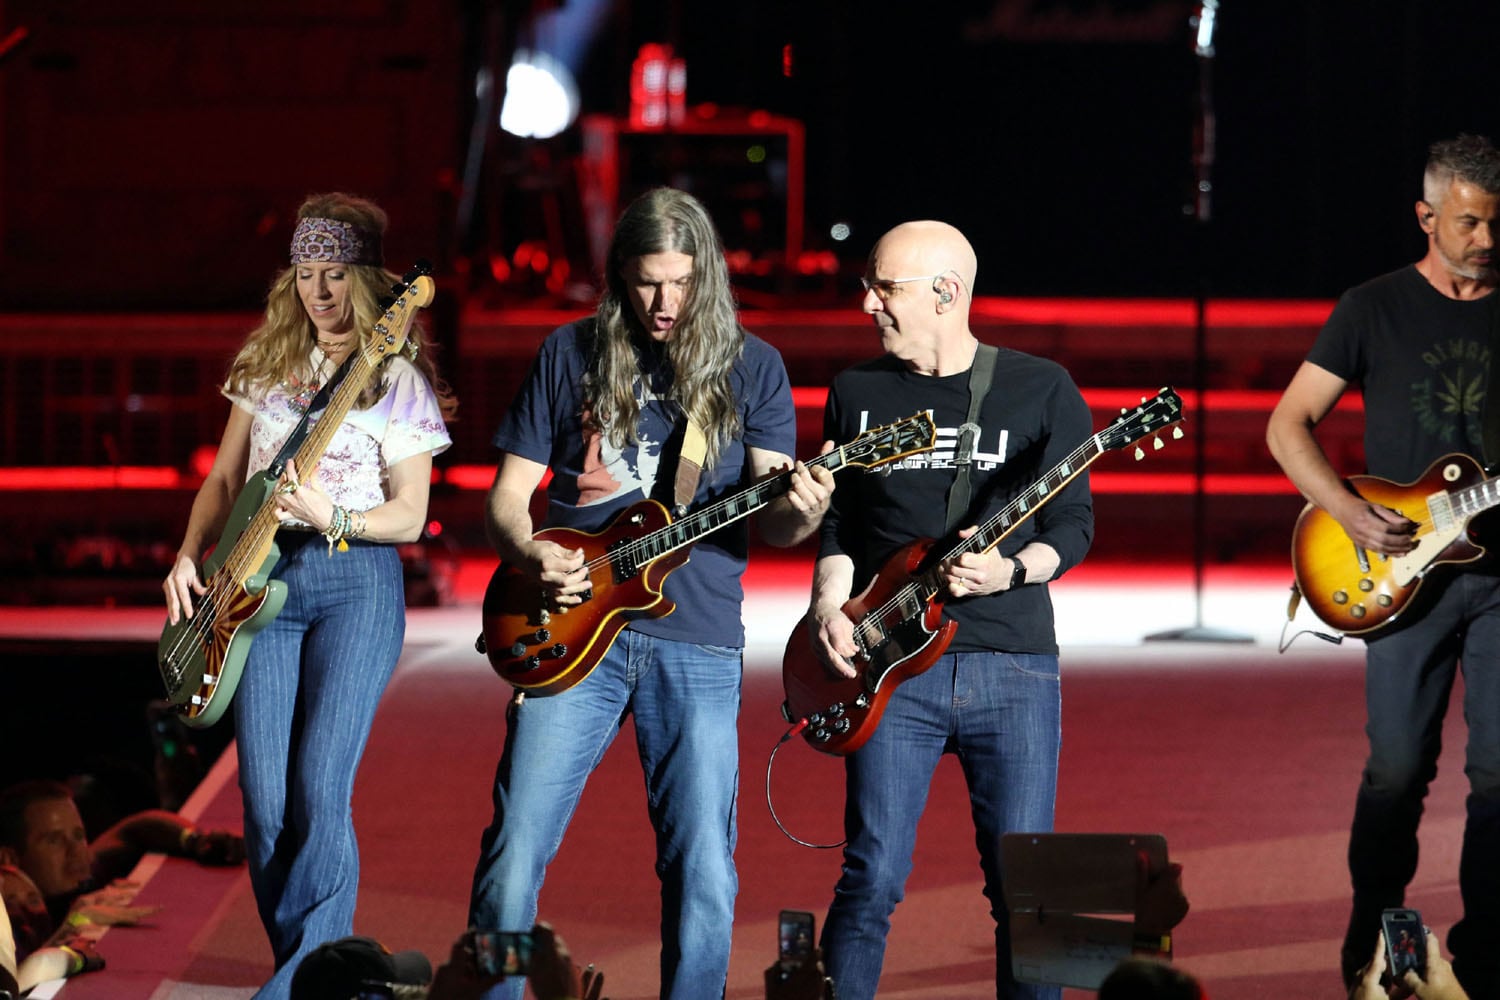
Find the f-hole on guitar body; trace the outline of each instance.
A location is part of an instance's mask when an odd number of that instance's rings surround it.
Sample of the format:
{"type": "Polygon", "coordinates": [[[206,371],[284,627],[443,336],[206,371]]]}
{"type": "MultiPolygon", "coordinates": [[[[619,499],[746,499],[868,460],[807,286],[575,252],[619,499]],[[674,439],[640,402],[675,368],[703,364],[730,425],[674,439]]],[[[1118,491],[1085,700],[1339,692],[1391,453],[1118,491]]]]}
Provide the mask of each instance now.
{"type": "MultiPolygon", "coordinates": [[[[631,617],[661,617],[673,611],[676,605],[661,594],[666,577],[689,559],[692,545],[715,530],[746,517],[789,491],[793,474],[787,470],[673,520],[664,506],[648,498],[624,509],[597,535],[563,527],[546,528],[532,536],[571,549],[581,549],[590,586],[581,604],[562,609],[554,606],[542,588],[517,568],[502,563],[490,581],[483,604],[483,631],[477,646],[504,680],[536,694],[557,694],[579,683],[592,672],[631,617]]],[[[804,463],[834,471],[847,467],[873,467],[934,447],[936,431],[929,415],[922,413],[866,432],[854,440],[804,463]]]]}

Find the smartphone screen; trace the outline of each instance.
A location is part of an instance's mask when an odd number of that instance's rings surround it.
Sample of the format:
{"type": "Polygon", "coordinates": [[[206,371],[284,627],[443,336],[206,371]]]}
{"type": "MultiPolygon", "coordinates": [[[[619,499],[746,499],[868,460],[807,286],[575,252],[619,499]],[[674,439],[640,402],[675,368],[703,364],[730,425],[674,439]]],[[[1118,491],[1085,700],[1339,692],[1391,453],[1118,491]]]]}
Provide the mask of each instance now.
{"type": "Polygon", "coordinates": [[[506,976],[523,975],[529,972],[532,949],[532,938],[530,932],[477,931],[473,932],[475,962],[477,970],[483,976],[502,975],[506,976]]]}
{"type": "Polygon", "coordinates": [[[1382,915],[1382,927],[1385,935],[1387,966],[1393,980],[1401,981],[1408,970],[1414,971],[1425,980],[1426,973],[1425,966],[1426,943],[1422,918],[1418,911],[1410,909],[1386,909],[1382,915]]]}
{"type": "Polygon", "coordinates": [[[778,946],[779,960],[785,968],[804,962],[812,957],[814,945],[814,919],[811,913],[803,911],[782,910],[779,919],[778,946]]]}

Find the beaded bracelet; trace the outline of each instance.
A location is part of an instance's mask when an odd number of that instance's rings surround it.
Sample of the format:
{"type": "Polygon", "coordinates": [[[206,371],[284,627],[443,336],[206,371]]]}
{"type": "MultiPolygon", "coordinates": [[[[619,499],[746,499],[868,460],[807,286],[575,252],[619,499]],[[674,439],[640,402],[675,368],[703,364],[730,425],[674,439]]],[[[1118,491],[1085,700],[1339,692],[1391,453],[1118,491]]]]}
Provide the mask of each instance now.
{"type": "Polygon", "coordinates": [[[341,506],[334,505],[328,526],[323,533],[328,542],[328,556],[332,555],[336,544],[340,552],[348,551],[348,546],[345,537],[349,527],[349,512],[341,506]]]}

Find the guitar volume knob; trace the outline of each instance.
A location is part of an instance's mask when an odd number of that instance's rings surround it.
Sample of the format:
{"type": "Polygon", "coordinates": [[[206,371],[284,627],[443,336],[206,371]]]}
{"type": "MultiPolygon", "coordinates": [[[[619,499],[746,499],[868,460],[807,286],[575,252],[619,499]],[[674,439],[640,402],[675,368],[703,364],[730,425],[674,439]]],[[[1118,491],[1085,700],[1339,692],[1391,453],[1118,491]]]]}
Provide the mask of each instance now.
{"type": "Polygon", "coordinates": [[[559,643],[552,646],[550,652],[554,657],[559,658],[566,656],[568,648],[565,644],[559,643]]]}
{"type": "Polygon", "coordinates": [[[510,653],[513,657],[520,658],[526,655],[527,647],[524,642],[516,641],[510,649],[510,653]]]}
{"type": "Polygon", "coordinates": [[[550,631],[545,628],[538,629],[534,635],[534,638],[537,643],[545,643],[549,641],[551,637],[550,631]]]}

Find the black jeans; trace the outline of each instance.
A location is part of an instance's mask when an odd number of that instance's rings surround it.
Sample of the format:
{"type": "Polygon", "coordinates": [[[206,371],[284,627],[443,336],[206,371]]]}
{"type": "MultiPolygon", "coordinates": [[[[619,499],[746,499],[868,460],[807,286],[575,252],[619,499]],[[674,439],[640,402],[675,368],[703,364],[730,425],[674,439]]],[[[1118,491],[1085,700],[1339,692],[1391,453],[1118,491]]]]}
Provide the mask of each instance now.
{"type": "Polygon", "coordinates": [[[1465,917],[1454,927],[1448,941],[1457,975],[1470,996],[1500,996],[1500,578],[1476,572],[1458,574],[1435,594],[1423,594],[1430,601],[1414,620],[1367,643],[1366,670],[1367,733],[1370,750],[1359,787],[1348,849],[1355,904],[1344,948],[1344,973],[1365,963],[1374,952],[1381,908],[1400,906],[1418,861],[1417,831],[1430,781],[1436,774],[1445,711],[1458,669],[1464,670],[1464,714],[1468,728],[1465,771],[1470,783],[1459,877],[1465,917]]]}

